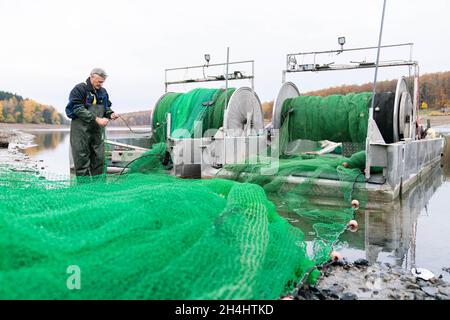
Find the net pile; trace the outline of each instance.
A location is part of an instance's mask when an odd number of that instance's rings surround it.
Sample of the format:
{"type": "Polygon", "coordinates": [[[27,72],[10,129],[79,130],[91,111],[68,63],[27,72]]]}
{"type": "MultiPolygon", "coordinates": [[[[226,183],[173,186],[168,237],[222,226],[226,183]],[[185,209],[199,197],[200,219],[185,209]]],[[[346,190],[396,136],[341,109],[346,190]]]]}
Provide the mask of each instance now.
{"type": "Polygon", "coordinates": [[[5,299],[274,299],[291,288],[313,264],[306,256],[303,233],[291,226],[276,213],[275,206],[267,198],[262,188],[253,184],[244,184],[221,179],[188,181],[161,174],[129,174],[125,176],[79,182],[63,180],[43,180],[36,177],[2,170],[0,179],[0,298],[5,299]],[[66,281],[71,276],[67,272],[69,266],[78,266],[81,271],[80,290],[69,290],[66,281]]]}

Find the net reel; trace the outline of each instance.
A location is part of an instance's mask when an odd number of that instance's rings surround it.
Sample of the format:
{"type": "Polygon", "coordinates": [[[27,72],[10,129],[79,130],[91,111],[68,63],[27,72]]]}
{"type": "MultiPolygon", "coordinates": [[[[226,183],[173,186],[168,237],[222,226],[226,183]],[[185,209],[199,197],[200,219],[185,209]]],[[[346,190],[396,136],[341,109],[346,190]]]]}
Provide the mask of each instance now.
{"type": "MultiPolygon", "coordinates": [[[[416,112],[412,100],[411,95],[408,90],[406,80],[403,76],[398,81],[395,93],[389,92],[378,93],[375,95],[374,114],[374,119],[386,143],[395,143],[406,139],[415,140],[416,112]]],[[[284,104],[287,99],[295,98],[300,96],[299,90],[295,84],[291,82],[285,82],[280,89],[274,104],[272,128],[278,131],[282,126],[282,109],[284,104]]]]}
{"type": "MultiPolygon", "coordinates": [[[[189,138],[174,138],[170,136],[172,124],[170,110],[158,110],[167,107],[160,103],[171,95],[177,100],[176,93],[165,93],[158,101],[152,113],[152,122],[155,127],[154,132],[165,129],[165,141],[159,141],[167,143],[174,166],[174,174],[183,177],[200,177],[202,171],[212,168],[218,169],[228,163],[236,163],[257,155],[258,150],[263,150],[266,143],[264,131],[264,119],[260,100],[254,90],[248,87],[240,87],[232,93],[223,109],[223,120],[219,128],[205,128],[203,136],[195,135],[189,138]],[[165,114],[164,121],[155,121],[157,113],[161,119],[160,113],[165,114]]],[[[203,105],[207,108],[223,107],[216,106],[210,101],[203,101],[203,105]]],[[[189,108],[188,104],[182,107],[189,108]]]]}

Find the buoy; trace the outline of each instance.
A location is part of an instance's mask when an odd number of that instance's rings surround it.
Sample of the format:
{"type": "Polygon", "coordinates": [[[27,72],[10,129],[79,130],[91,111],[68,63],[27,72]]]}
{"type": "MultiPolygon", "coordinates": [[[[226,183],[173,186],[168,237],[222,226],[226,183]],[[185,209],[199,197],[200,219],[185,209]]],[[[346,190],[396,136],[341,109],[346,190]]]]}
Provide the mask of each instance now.
{"type": "Polygon", "coordinates": [[[357,200],[352,200],[352,203],[351,204],[353,209],[358,210],[360,205],[359,201],[357,200]]]}
{"type": "Polygon", "coordinates": [[[332,261],[335,261],[333,262],[339,261],[343,259],[342,255],[338,252],[337,251],[333,251],[330,253],[330,257],[332,261]]]}
{"type": "Polygon", "coordinates": [[[342,165],[344,166],[342,167],[349,168],[349,163],[348,162],[344,162],[342,165]]]}
{"type": "Polygon", "coordinates": [[[294,300],[292,297],[288,296],[281,298],[281,300],[294,300]]]}
{"type": "Polygon", "coordinates": [[[352,220],[348,223],[347,227],[349,231],[354,232],[358,231],[358,222],[356,220],[352,220]]]}

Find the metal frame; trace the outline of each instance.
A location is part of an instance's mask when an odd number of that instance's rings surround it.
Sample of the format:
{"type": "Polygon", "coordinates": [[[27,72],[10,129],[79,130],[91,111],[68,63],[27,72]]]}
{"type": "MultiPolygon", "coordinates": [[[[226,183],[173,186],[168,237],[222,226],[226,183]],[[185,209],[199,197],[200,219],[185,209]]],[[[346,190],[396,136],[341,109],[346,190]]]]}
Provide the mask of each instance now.
{"type": "MultiPolygon", "coordinates": [[[[127,150],[111,150],[110,159],[110,165],[112,165],[123,162],[131,162],[142,156],[146,152],[149,150],[149,149],[131,145],[118,142],[110,140],[105,140],[105,143],[114,146],[124,148],[127,150]]],[[[108,173],[120,173],[124,172],[124,168],[114,166],[110,166],[106,169],[108,173]]]]}
{"type": "MultiPolygon", "coordinates": [[[[249,139],[257,139],[267,144],[265,135],[249,136],[228,136],[228,109],[231,103],[244,88],[250,90],[248,87],[241,87],[234,92],[229,99],[226,95],[225,104],[224,123],[223,127],[225,130],[217,133],[214,138],[199,138],[175,139],[170,136],[171,128],[171,113],[167,114],[166,122],[168,146],[172,153],[179,155],[184,154],[185,146],[189,145],[193,146],[195,150],[200,150],[201,152],[198,157],[191,154],[191,163],[187,163],[174,161],[174,168],[172,173],[181,177],[198,177],[202,176],[209,177],[214,171],[204,174],[204,170],[208,170],[212,169],[217,170],[218,164],[223,165],[227,160],[226,156],[221,161],[217,162],[219,155],[227,155],[225,151],[227,144],[230,144],[248,147],[248,143],[249,139]],[[211,164],[205,164],[202,159],[207,149],[216,145],[217,151],[211,159],[215,162],[211,164]]],[[[240,80],[250,80],[251,84],[251,90],[256,98],[258,105],[261,105],[258,97],[254,91],[255,65],[255,60],[250,60],[230,62],[230,48],[227,47],[226,62],[222,63],[181,67],[177,68],[165,69],[165,90],[167,94],[169,85],[182,84],[187,84],[207,82],[215,82],[224,81],[226,91],[229,86],[229,81],[240,80]],[[197,69],[203,69],[209,67],[225,67],[225,73],[218,76],[206,77],[204,73],[204,78],[175,81],[168,81],[168,73],[174,71],[197,69]],[[237,76],[235,73],[229,74],[229,65],[244,65],[242,64],[251,65],[251,74],[247,75],[237,76]]],[[[230,153],[233,157],[237,156],[234,152],[230,153]]],[[[263,122],[261,129],[263,131],[263,122]]],[[[249,126],[248,131],[251,131],[249,126]]]]}
{"type": "MultiPolygon", "coordinates": [[[[413,103],[414,113],[417,118],[419,99],[419,66],[417,61],[412,60],[413,43],[403,43],[399,44],[384,45],[346,49],[297,53],[287,54],[286,63],[286,68],[282,73],[282,83],[286,83],[286,76],[288,73],[307,72],[336,71],[366,69],[375,68],[377,73],[379,67],[409,67],[409,73],[411,77],[411,68],[414,68],[414,93],[413,103]],[[332,64],[327,64],[321,65],[315,64],[315,59],[317,55],[334,53],[339,54],[350,51],[366,51],[368,50],[378,50],[376,62],[350,62],[351,64],[333,66],[332,64]],[[407,45],[410,49],[410,55],[409,60],[383,61],[379,61],[379,53],[381,48],[405,47],[407,45]],[[297,58],[306,56],[309,55],[314,55],[314,64],[297,65],[297,58]],[[294,65],[291,61],[295,61],[294,65]]],[[[366,146],[366,152],[368,156],[366,158],[366,169],[371,167],[372,148],[372,144],[378,144],[383,141],[373,117],[373,105],[370,109],[369,124],[366,146]]],[[[370,180],[370,170],[366,170],[366,180],[370,180]]],[[[375,74],[374,90],[375,92],[376,78],[375,74]]]]}
{"type": "Polygon", "coordinates": [[[413,103],[414,109],[417,112],[419,101],[419,75],[420,71],[418,62],[413,60],[412,59],[412,55],[414,43],[403,43],[401,44],[395,44],[380,46],[382,48],[402,47],[409,46],[410,48],[410,55],[409,60],[383,61],[373,62],[349,62],[354,64],[333,66],[329,64],[322,65],[312,64],[313,68],[309,69],[301,69],[300,67],[309,66],[307,65],[295,65],[295,69],[289,69],[290,61],[293,56],[296,59],[301,56],[312,55],[316,56],[317,55],[334,53],[338,54],[350,51],[361,51],[374,50],[378,49],[378,46],[334,50],[310,52],[287,54],[286,69],[282,71],[282,83],[286,83],[286,75],[290,73],[315,72],[353,70],[374,68],[393,67],[409,67],[410,75],[411,77],[411,68],[414,68],[414,92],[413,103]]]}
{"type": "MultiPolygon", "coordinates": [[[[330,64],[319,65],[315,63],[315,56],[320,55],[334,53],[339,54],[350,51],[365,51],[378,49],[377,45],[372,47],[364,47],[338,50],[318,51],[287,54],[286,63],[286,68],[283,72],[282,77],[282,83],[286,82],[286,76],[288,73],[309,72],[331,71],[348,70],[361,69],[376,68],[377,66],[376,62],[349,62],[354,64],[344,65],[340,65],[336,67],[330,64]],[[312,64],[300,65],[296,64],[294,69],[289,68],[290,64],[291,58],[297,59],[299,57],[306,56],[309,55],[314,55],[314,63],[312,64]],[[313,68],[307,70],[306,66],[313,66],[313,68]],[[303,69],[299,67],[304,67],[303,69]]],[[[413,43],[405,43],[380,46],[382,48],[388,48],[410,46],[410,60],[386,61],[380,61],[378,67],[394,67],[403,66],[418,67],[418,62],[412,60],[413,43]]]]}
{"type": "Polygon", "coordinates": [[[168,92],[168,88],[170,85],[209,82],[229,81],[234,80],[251,80],[251,87],[254,91],[255,65],[255,60],[247,60],[245,61],[241,61],[203,65],[181,67],[165,69],[165,92],[168,92]],[[186,70],[187,71],[191,69],[201,69],[205,68],[212,67],[224,66],[228,68],[229,65],[237,65],[240,64],[251,64],[251,75],[247,76],[238,77],[234,77],[234,75],[228,75],[228,70],[225,75],[219,75],[212,78],[203,78],[191,79],[175,81],[168,81],[168,73],[174,71],[186,70]]]}
{"type": "Polygon", "coordinates": [[[419,100],[419,75],[420,71],[418,62],[413,60],[412,61],[413,43],[403,43],[401,44],[392,44],[390,45],[365,47],[346,49],[309,52],[287,54],[286,65],[286,69],[282,71],[282,83],[286,83],[286,77],[288,73],[333,71],[352,70],[389,67],[409,67],[409,75],[412,76],[411,72],[411,68],[414,68],[414,90],[413,105],[417,115],[419,100]],[[296,64],[294,69],[289,68],[291,57],[295,58],[308,55],[312,55],[317,56],[317,55],[334,53],[339,54],[350,51],[359,51],[376,50],[379,48],[383,48],[404,47],[409,45],[410,51],[410,55],[409,60],[383,61],[371,62],[349,62],[353,64],[334,66],[330,64],[319,65],[315,64],[300,65],[296,64]],[[314,66],[311,69],[310,66],[314,66]]]}

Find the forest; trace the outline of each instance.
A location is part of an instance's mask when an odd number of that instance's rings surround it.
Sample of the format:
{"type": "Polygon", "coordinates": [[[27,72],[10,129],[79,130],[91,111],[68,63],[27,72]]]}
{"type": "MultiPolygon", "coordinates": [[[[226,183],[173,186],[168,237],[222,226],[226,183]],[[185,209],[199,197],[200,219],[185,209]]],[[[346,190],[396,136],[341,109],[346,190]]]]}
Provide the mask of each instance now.
{"type": "Polygon", "coordinates": [[[54,107],[47,105],[41,104],[31,99],[25,99],[21,96],[7,92],[0,91],[0,122],[11,123],[22,123],[45,124],[53,124],[57,125],[64,124],[68,122],[62,114],[58,113],[54,107]]]}

